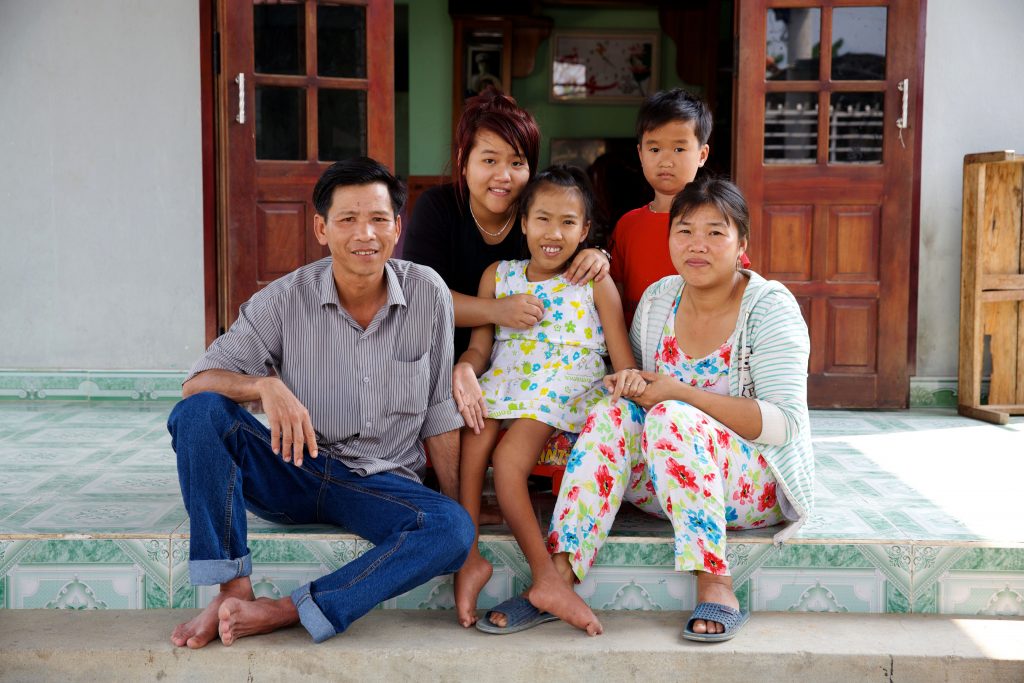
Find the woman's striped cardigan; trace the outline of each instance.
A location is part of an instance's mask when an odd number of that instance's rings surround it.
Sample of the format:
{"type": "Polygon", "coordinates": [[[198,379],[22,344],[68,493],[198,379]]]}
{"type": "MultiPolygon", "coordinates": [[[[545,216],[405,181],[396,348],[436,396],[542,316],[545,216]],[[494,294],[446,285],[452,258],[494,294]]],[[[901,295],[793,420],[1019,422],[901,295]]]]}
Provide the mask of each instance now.
{"type": "MultiPolygon", "coordinates": [[[[753,271],[742,270],[749,278],[743,297],[734,335],[732,361],[728,378],[730,395],[756,399],[761,411],[763,431],[753,440],[769,464],[798,519],[775,535],[775,542],[780,543],[792,536],[806,520],[813,504],[814,470],[807,405],[807,374],[810,345],[806,324],[795,298],[780,282],[767,280],[753,271]]],[[[654,358],[661,335],[684,280],[676,274],[657,281],[646,290],[637,307],[630,334],[633,351],[645,371],[654,372],[654,358]]]]}

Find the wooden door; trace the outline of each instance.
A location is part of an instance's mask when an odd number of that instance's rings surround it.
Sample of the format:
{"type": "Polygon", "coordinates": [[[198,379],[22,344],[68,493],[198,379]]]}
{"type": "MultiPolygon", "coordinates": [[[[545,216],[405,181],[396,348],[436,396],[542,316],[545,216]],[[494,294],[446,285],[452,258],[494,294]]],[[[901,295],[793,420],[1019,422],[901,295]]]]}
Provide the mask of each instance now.
{"type": "Polygon", "coordinates": [[[217,8],[221,66],[218,75],[219,316],[221,332],[234,321],[240,305],[265,284],[327,253],[316,241],[312,231],[314,209],[311,200],[312,186],[332,161],[367,154],[392,168],[394,152],[393,0],[222,0],[217,8]]]}
{"type": "Polygon", "coordinates": [[[735,162],[737,181],[751,204],[751,259],[764,276],[783,281],[798,299],[810,330],[809,400],[816,407],[906,407],[916,326],[916,209],[920,164],[919,131],[924,38],[924,0],[745,0],[737,4],[737,42],[740,54],[735,102],[736,131],[735,162]]]}

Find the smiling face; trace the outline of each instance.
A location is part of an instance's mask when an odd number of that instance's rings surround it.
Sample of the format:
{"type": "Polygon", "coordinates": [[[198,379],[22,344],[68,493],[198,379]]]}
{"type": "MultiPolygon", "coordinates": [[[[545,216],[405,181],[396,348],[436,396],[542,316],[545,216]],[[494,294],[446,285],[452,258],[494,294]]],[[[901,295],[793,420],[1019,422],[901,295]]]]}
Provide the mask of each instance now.
{"type": "Polygon", "coordinates": [[[677,217],[670,227],[669,240],[669,250],[673,264],[686,283],[700,288],[716,286],[731,283],[736,270],[738,257],[745,252],[747,241],[740,238],[738,229],[714,205],[702,205],[687,215],[677,217]]]}
{"type": "Polygon", "coordinates": [[[645,178],[657,194],[668,197],[674,196],[695,178],[697,171],[707,159],[709,152],[709,145],[700,143],[696,135],[694,122],[675,120],[643,134],[638,150],[645,178]]]}
{"type": "Polygon", "coordinates": [[[333,191],[331,203],[326,218],[317,213],[314,217],[314,230],[318,243],[328,247],[332,255],[336,275],[358,277],[382,276],[385,262],[390,258],[401,231],[401,219],[395,217],[388,189],[382,182],[363,185],[336,186],[333,191]]]}
{"type": "Polygon", "coordinates": [[[479,219],[493,221],[506,218],[518,199],[530,176],[528,161],[508,143],[495,133],[482,128],[477,134],[468,156],[463,174],[467,184],[472,210],[479,219]]]}
{"type": "Polygon", "coordinates": [[[534,192],[527,212],[523,220],[523,227],[531,257],[529,274],[531,278],[546,279],[561,273],[589,232],[590,222],[586,220],[585,206],[579,191],[574,188],[545,184],[534,192]]]}

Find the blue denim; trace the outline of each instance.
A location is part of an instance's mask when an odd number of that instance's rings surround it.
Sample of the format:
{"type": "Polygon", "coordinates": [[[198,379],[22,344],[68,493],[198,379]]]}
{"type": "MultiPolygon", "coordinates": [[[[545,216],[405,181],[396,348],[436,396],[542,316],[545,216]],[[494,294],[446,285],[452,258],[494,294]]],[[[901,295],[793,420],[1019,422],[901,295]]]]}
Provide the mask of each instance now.
{"type": "Polygon", "coordinates": [[[318,643],[339,633],[379,603],[410,590],[436,576],[457,571],[466,558],[474,540],[474,527],[466,511],[455,501],[403,476],[385,473],[362,477],[330,457],[304,458],[300,469],[271,452],[269,430],[239,405],[220,394],[204,392],[179,402],[167,421],[177,458],[180,487],[190,519],[190,580],[193,585],[220,584],[252,573],[251,556],[247,547],[246,508],[264,519],[283,524],[328,523],[372,541],[374,548],[335,571],[297,589],[291,596],[304,626],[318,643]]]}

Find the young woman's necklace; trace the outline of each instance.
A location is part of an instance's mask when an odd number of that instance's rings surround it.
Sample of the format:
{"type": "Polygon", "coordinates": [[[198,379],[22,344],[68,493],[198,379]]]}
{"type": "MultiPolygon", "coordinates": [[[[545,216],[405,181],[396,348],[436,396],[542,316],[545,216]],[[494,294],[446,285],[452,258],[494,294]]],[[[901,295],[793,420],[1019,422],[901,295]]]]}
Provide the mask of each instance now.
{"type": "Polygon", "coordinates": [[[493,238],[501,237],[508,227],[515,212],[514,210],[511,211],[504,225],[496,232],[492,232],[484,229],[473,212],[471,201],[470,200],[469,205],[470,212],[476,226],[480,232],[493,238]]]}

